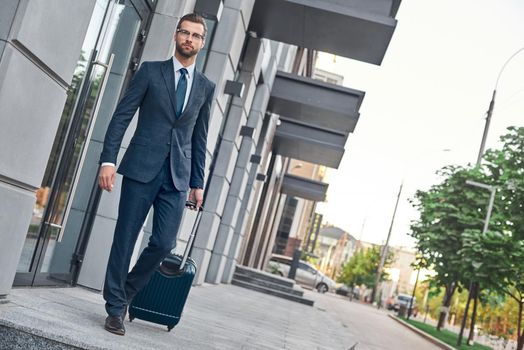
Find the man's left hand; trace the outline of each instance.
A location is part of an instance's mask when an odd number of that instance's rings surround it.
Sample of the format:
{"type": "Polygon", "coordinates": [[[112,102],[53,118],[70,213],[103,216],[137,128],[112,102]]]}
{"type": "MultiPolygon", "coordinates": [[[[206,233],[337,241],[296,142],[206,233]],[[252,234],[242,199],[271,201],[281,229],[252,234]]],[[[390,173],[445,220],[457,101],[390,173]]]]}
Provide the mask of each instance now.
{"type": "Polygon", "coordinates": [[[196,207],[192,210],[199,210],[203,203],[203,190],[198,188],[194,188],[190,190],[190,191],[188,200],[192,202],[196,203],[196,207]]]}

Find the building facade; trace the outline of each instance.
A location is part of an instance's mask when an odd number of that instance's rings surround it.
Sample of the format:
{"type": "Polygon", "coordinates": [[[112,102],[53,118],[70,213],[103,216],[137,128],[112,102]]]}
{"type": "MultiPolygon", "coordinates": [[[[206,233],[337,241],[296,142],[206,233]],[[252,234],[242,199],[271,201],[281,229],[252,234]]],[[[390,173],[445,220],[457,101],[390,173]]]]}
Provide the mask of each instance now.
{"type": "Polygon", "coordinates": [[[389,247],[387,250],[393,254],[393,262],[389,267],[385,269],[389,276],[388,280],[381,283],[379,290],[379,294],[381,298],[382,305],[386,305],[393,297],[399,294],[412,294],[416,278],[417,272],[412,265],[416,260],[416,252],[412,249],[405,247],[389,247]]]}
{"type": "MultiPolygon", "coordinates": [[[[328,184],[323,182],[327,171],[327,166],[291,159],[288,171],[288,175],[293,176],[297,176],[303,179],[311,180],[309,187],[318,187],[317,193],[300,193],[297,198],[291,194],[287,196],[278,228],[277,235],[273,251],[274,253],[292,256],[295,249],[300,249],[312,256],[315,249],[319,231],[315,223],[319,216],[316,212],[316,204],[320,201],[326,201],[328,184]]],[[[315,67],[316,58],[312,64],[312,75],[314,79],[331,84],[338,85],[343,85],[343,76],[334,73],[319,69],[315,67]]]]}
{"type": "Polygon", "coordinates": [[[328,226],[320,229],[317,246],[314,254],[320,258],[318,264],[321,271],[335,280],[342,270],[342,265],[347,262],[356,251],[359,245],[359,241],[354,237],[340,228],[332,226],[328,226]]]}
{"type": "MultiPolygon", "coordinates": [[[[287,195],[310,198],[325,192],[326,184],[287,173],[293,159],[329,167],[338,167],[348,135],[354,130],[364,93],[311,78],[312,57],[316,49],[378,65],[382,61],[396,26],[395,16],[401,0],[322,0],[318,1],[254,0],[89,0],[78,2],[63,0],[9,0],[0,3],[0,241],[0,296],[6,298],[12,286],[79,285],[101,291],[116,219],[121,180],[118,176],[113,193],[101,192],[97,186],[98,160],[105,131],[116,104],[141,62],[166,59],[172,55],[174,47],[173,37],[178,19],[185,13],[196,11],[204,14],[209,28],[205,47],[199,55],[197,67],[217,85],[210,120],[207,150],[205,209],[197,234],[192,256],[199,267],[195,283],[229,283],[237,263],[261,269],[271,252],[287,195]]],[[[183,251],[195,214],[186,212],[178,238],[177,251],[183,251]]],[[[147,243],[152,224],[149,216],[140,234],[133,259],[147,243]]],[[[120,156],[127,147],[135,127],[132,123],[123,141],[120,156]]]]}

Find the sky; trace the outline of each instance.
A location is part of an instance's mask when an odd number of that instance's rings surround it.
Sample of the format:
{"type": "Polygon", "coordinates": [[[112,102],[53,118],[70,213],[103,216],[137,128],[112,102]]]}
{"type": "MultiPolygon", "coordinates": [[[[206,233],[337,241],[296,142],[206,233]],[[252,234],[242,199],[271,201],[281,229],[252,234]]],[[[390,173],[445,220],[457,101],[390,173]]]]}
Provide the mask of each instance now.
{"type": "Polygon", "coordinates": [[[398,23],[382,64],[378,66],[321,53],[316,67],[344,75],[343,85],[366,92],[360,111],[360,117],[355,130],[348,138],[343,159],[338,169],[329,171],[325,181],[329,183],[327,201],[318,205],[318,211],[324,215],[324,222],[340,227],[358,239],[379,244],[385,242],[391,222],[400,184],[404,183],[390,238],[390,245],[413,247],[415,242],[408,234],[410,222],[417,218],[417,213],[408,201],[417,189],[426,190],[440,181],[434,172],[446,165],[456,164],[465,166],[476,162],[484,129],[486,113],[499,75],[496,99],[486,148],[500,148],[499,137],[505,133],[508,126],[524,126],[524,50],[513,57],[503,70],[503,65],[515,52],[524,47],[524,0],[403,0],[396,17],[398,23]]]}

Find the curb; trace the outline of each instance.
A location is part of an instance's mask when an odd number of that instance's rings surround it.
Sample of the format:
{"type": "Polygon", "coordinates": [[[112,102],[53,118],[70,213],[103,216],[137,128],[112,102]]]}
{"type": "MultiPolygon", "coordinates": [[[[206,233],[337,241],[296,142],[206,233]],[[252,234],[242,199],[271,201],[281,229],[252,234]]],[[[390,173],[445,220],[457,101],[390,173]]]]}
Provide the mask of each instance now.
{"type": "Polygon", "coordinates": [[[388,314],[388,318],[389,317],[411,330],[440,348],[446,350],[456,350],[456,348],[452,347],[449,345],[441,341],[411,325],[395,316],[388,314]]]}

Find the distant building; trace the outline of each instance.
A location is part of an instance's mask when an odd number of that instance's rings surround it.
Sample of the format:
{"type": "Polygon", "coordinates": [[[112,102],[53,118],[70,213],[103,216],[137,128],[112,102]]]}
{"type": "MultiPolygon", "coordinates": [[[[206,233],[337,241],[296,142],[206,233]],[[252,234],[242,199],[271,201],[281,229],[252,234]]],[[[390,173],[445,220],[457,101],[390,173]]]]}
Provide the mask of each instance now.
{"type": "MultiPolygon", "coordinates": [[[[315,214],[316,204],[314,200],[292,195],[292,193],[286,197],[282,211],[282,214],[278,228],[273,249],[273,253],[282,254],[292,256],[294,250],[297,249],[309,250],[306,246],[307,240],[312,218],[315,214]]],[[[326,168],[325,166],[291,159],[287,173],[290,179],[300,178],[309,180],[323,185],[327,191],[327,185],[320,182],[324,179],[326,168]]],[[[325,200],[325,192],[317,199],[321,201],[325,200]]]]}
{"type": "Polygon", "coordinates": [[[408,294],[412,293],[416,276],[416,271],[411,265],[415,262],[415,250],[407,247],[389,247],[388,250],[394,254],[394,259],[392,265],[385,270],[387,271],[391,280],[383,282],[380,289],[381,293],[381,298],[384,302],[389,297],[391,297],[400,293],[408,294]]]}
{"type": "Polygon", "coordinates": [[[357,250],[364,249],[364,250],[379,246],[379,247],[381,246],[373,243],[372,243],[359,240],[357,250]]]}
{"type": "Polygon", "coordinates": [[[358,240],[348,233],[337,227],[332,226],[328,227],[324,227],[320,230],[318,240],[317,247],[314,254],[320,257],[318,264],[321,270],[329,276],[335,278],[339,273],[343,264],[348,261],[350,257],[354,254],[358,247],[358,240]]]}

